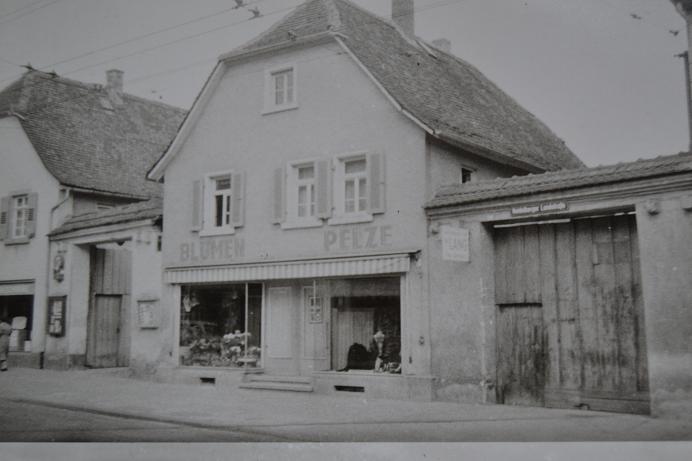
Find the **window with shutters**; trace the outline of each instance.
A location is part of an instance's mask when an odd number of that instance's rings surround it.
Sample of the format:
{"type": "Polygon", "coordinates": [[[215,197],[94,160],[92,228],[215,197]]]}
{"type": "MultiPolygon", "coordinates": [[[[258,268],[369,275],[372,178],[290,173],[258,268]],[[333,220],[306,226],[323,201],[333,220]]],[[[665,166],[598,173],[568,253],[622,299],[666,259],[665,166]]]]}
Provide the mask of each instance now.
{"type": "Polygon", "coordinates": [[[12,239],[16,239],[28,237],[28,221],[30,210],[28,199],[28,195],[13,196],[12,205],[12,210],[10,224],[10,235],[12,239]]]}
{"type": "Polygon", "coordinates": [[[21,193],[2,198],[0,213],[0,240],[4,240],[6,244],[27,243],[35,235],[36,218],[37,194],[21,193]]]}
{"type": "Polygon", "coordinates": [[[329,220],[329,224],[343,224],[373,221],[373,214],[384,213],[384,157],[380,154],[362,154],[340,156],[336,158],[334,168],[333,194],[334,198],[334,216],[329,220]]]}
{"type": "Polygon", "coordinates": [[[286,219],[282,226],[284,228],[311,227],[317,227],[322,225],[322,220],[318,217],[317,202],[318,170],[315,161],[300,161],[290,163],[286,172],[286,219]]]}
{"type": "Polygon", "coordinates": [[[265,77],[265,97],[263,114],[266,114],[291,109],[297,108],[296,75],[295,65],[285,65],[283,66],[267,70],[265,77]]]}
{"type": "Polygon", "coordinates": [[[243,175],[229,171],[211,174],[207,175],[204,182],[203,219],[201,235],[211,235],[232,234],[235,228],[242,225],[243,203],[243,175]]]}

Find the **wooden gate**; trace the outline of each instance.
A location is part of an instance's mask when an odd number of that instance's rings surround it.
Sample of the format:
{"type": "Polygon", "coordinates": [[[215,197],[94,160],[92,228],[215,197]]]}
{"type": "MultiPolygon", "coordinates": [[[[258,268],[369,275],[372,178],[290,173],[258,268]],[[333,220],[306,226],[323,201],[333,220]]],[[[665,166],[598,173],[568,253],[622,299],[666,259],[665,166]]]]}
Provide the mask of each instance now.
{"type": "Polygon", "coordinates": [[[572,407],[639,413],[649,413],[648,378],[638,249],[635,218],[631,214],[603,217],[576,219],[566,223],[500,228],[495,230],[495,256],[497,320],[497,396],[500,403],[572,407]]]}
{"type": "Polygon", "coordinates": [[[90,303],[88,320],[86,365],[95,368],[103,368],[123,366],[127,366],[129,362],[129,354],[128,347],[129,341],[127,315],[130,295],[131,257],[130,251],[124,248],[108,249],[92,247],[91,255],[90,296],[90,303]]]}

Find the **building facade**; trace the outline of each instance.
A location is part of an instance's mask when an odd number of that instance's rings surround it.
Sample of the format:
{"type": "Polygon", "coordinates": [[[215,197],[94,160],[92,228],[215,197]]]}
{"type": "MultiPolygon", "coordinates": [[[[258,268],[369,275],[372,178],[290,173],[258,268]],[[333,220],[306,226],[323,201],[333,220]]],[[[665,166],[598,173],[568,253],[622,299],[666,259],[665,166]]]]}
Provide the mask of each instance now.
{"type": "Polygon", "coordinates": [[[438,384],[431,346],[439,339],[431,323],[427,228],[423,206],[440,184],[516,175],[581,165],[580,161],[545,127],[468,64],[407,34],[403,28],[342,0],[310,0],[244,47],[222,56],[173,143],[149,174],[150,179],[164,180],[163,303],[171,340],[162,356],[173,357],[156,372],[163,378],[191,382],[224,381],[248,387],[335,392],[361,392],[368,396],[430,400],[436,397],[438,384]]]}
{"type": "Polygon", "coordinates": [[[0,213],[0,312],[15,319],[10,360],[14,365],[64,367],[90,365],[85,359],[86,343],[78,338],[87,329],[85,315],[77,314],[71,306],[83,303],[95,309],[87,296],[76,300],[67,280],[77,248],[63,244],[57,247],[49,242],[48,235],[79,215],[106,213],[123,205],[146,201],[161,194],[161,186],[146,180],[145,173],[171,139],[184,115],[184,111],[123,93],[123,72],[111,69],[107,74],[107,85],[88,84],[37,71],[30,71],[0,92],[0,213]]]}
{"type": "Polygon", "coordinates": [[[443,188],[427,206],[430,230],[431,317],[433,330],[444,332],[433,346],[432,359],[455,364],[439,377],[444,382],[467,381],[465,392],[483,389],[485,402],[670,415],[689,414],[692,391],[692,356],[689,275],[692,270],[692,157],[689,153],[609,166],[482,182],[443,188]]]}

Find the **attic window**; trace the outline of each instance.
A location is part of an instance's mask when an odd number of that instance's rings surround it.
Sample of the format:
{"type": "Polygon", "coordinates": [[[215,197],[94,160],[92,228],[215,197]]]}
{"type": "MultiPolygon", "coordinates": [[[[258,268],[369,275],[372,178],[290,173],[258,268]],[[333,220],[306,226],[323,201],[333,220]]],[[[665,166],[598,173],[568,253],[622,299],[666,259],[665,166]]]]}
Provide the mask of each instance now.
{"type": "Polygon", "coordinates": [[[297,91],[296,87],[297,79],[297,73],[294,65],[287,65],[267,70],[265,77],[265,97],[263,114],[270,113],[297,108],[297,91]]]}
{"type": "Polygon", "coordinates": [[[464,167],[462,167],[460,173],[460,182],[463,184],[468,183],[473,181],[474,171],[471,169],[464,167]]]}

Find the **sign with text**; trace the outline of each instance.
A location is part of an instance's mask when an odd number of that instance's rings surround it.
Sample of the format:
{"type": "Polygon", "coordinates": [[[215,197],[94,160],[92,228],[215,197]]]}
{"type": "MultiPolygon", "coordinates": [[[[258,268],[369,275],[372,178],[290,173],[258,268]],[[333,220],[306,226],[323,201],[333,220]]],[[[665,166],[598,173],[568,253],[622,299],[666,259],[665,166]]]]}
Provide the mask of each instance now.
{"type": "Polygon", "coordinates": [[[440,229],[442,245],[442,259],[448,261],[470,262],[470,252],[469,248],[470,234],[468,229],[444,225],[440,229]]]}
{"type": "Polygon", "coordinates": [[[160,318],[158,304],[159,306],[158,300],[152,299],[154,300],[138,300],[138,315],[139,327],[142,329],[155,329],[159,327],[160,322],[160,318]]]}
{"type": "Polygon", "coordinates": [[[180,262],[185,263],[219,263],[228,262],[243,256],[245,247],[243,239],[231,237],[232,238],[202,239],[180,244],[179,251],[180,262]]]}
{"type": "Polygon", "coordinates": [[[48,322],[47,326],[49,335],[57,337],[62,337],[65,333],[66,301],[66,296],[57,296],[55,297],[49,297],[48,304],[48,322]]]}
{"type": "Polygon", "coordinates": [[[528,205],[519,207],[515,207],[511,209],[511,213],[513,216],[522,215],[526,215],[540,213],[545,213],[559,211],[564,211],[568,208],[566,202],[549,202],[544,204],[528,205]]]}
{"type": "Polygon", "coordinates": [[[391,246],[392,240],[392,225],[383,225],[381,226],[360,226],[326,230],[323,235],[323,246],[325,251],[350,251],[366,249],[376,249],[391,246]]]}

